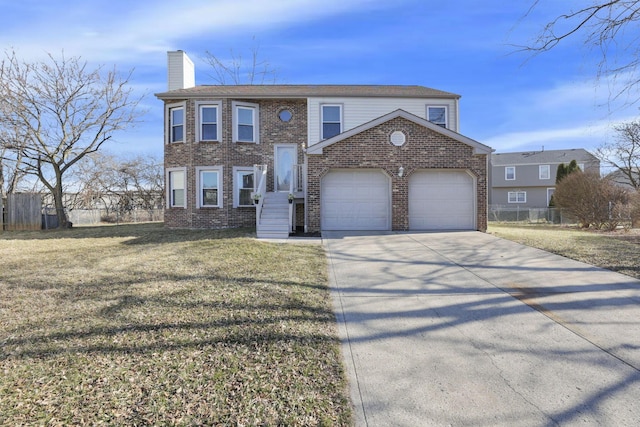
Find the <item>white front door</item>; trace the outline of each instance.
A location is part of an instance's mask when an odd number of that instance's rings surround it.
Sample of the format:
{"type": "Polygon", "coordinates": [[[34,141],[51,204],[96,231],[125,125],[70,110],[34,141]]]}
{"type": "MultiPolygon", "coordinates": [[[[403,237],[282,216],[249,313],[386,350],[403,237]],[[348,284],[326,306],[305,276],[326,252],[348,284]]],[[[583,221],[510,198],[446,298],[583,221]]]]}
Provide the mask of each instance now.
{"type": "Polygon", "coordinates": [[[275,182],[274,186],[275,191],[288,192],[290,191],[291,181],[293,178],[293,166],[296,162],[297,154],[297,146],[292,144],[285,145],[275,145],[274,167],[275,173],[274,172],[275,182]]]}

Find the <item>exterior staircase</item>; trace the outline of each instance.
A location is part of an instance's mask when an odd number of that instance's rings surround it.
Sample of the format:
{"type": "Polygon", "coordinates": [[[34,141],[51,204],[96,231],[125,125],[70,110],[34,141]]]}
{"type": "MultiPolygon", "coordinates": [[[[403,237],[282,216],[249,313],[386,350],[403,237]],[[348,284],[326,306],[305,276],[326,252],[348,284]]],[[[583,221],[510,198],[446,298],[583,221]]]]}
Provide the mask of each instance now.
{"type": "Polygon", "coordinates": [[[264,197],[261,215],[256,224],[256,232],[258,238],[263,238],[286,239],[289,235],[289,212],[288,193],[284,192],[267,192],[264,197]]]}

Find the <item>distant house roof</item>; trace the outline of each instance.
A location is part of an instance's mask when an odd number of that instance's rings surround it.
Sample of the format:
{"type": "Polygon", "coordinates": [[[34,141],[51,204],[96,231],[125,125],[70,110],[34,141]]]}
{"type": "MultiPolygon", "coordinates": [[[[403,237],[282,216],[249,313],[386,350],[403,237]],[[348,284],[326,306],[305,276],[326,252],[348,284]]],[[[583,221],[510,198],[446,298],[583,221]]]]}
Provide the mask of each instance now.
{"type": "Polygon", "coordinates": [[[208,97],[261,98],[296,98],[319,97],[379,97],[459,99],[460,95],[422,86],[413,85],[409,86],[401,85],[199,85],[191,88],[175,90],[156,94],[159,99],[178,99],[196,97],[208,97]]]}
{"type": "MultiPolygon", "coordinates": [[[[636,188],[631,184],[631,182],[628,175],[619,170],[615,170],[606,176],[615,183],[623,187],[632,189],[636,188]]],[[[631,174],[634,179],[637,183],[640,183],[640,170],[635,170],[631,169],[631,174]]],[[[627,171],[630,169],[626,169],[627,171]]]]}
{"type": "Polygon", "coordinates": [[[568,164],[572,160],[576,160],[577,163],[599,163],[599,160],[589,152],[583,149],[568,149],[564,150],[550,150],[523,152],[503,153],[492,153],[491,160],[493,166],[521,165],[526,164],[557,164],[564,163],[568,164]]]}

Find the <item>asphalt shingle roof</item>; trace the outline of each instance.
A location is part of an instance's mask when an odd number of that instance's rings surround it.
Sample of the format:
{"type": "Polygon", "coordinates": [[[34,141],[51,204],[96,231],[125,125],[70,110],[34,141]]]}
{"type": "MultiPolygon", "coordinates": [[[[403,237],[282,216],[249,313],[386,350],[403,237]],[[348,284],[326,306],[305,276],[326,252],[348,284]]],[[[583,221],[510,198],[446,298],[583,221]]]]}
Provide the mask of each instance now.
{"type": "Polygon", "coordinates": [[[564,150],[552,150],[524,152],[502,153],[493,153],[491,157],[492,166],[502,166],[522,164],[540,164],[569,163],[572,159],[579,163],[594,161],[597,159],[585,149],[568,149],[564,150]]]}
{"type": "Polygon", "coordinates": [[[197,97],[223,97],[246,98],[295,98],[318,97],[389,97],[412,98],[449,98],[459,99],[460,95],[417,85],[293,85],[200,85],[186,89],[181,89],[155,94],[159,99],[173,99],[197,97]]]}

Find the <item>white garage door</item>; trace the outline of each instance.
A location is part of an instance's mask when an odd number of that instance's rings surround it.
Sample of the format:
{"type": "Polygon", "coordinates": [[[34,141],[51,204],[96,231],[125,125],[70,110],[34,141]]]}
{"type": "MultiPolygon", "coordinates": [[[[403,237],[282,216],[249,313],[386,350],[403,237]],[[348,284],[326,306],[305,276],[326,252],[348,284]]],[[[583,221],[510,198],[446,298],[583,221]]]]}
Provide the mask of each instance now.
{"type": "Polygon", "coordinates": [[[411,230],[468,230],[475,229],[475,195],[473,178],[467,173],[463,171],[439,171],[421,171],[413,173],[409,179],[409,226],[411,230]]]}
{"type": "Polygon", "coordinates": [[[326,230],[390,230],[390,185],[389,178],[382,172],[378,170],[336,170],[330,172],[322,178],[321,187],[321,229],[326,230]]]}

